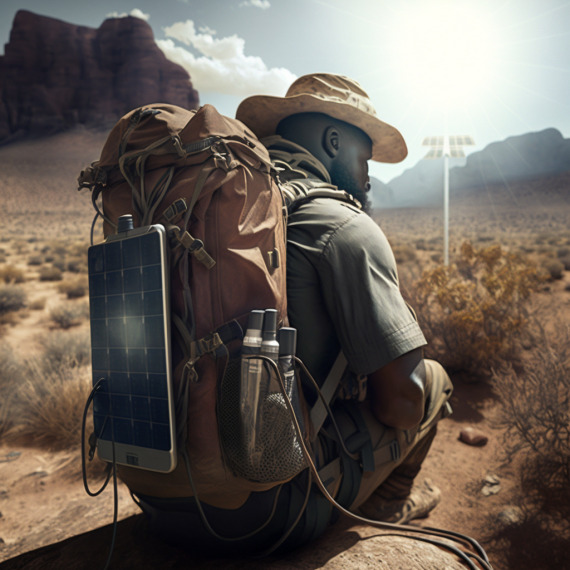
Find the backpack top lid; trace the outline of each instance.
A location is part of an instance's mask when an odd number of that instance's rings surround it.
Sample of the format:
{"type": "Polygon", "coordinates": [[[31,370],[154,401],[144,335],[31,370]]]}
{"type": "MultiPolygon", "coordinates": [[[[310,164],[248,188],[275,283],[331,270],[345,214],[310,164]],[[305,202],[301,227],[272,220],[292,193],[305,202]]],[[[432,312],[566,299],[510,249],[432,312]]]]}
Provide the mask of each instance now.
{"type": "MultiPolygon", "coordinates": [[[[148,148],[152,145],[158,145],[158,140],[166,144],[168,140],[178,140],[187,152],[185,145],[212,137],[244,141],[259,161],[269,166],[270,162],[267,151],[254,134],[240,121],[223,116],[211,105],[205,105],[197,110],[188,110],[175,105],[158,103],[144,106],[133,110],[121,117],[110,132],[102,149],[97,166],[103,169],[111,168],[119,163],[119,158],[128,153],[148,148]]],[[[172,146],[172,151],[176,152],[176,147],[172,146]]]]}

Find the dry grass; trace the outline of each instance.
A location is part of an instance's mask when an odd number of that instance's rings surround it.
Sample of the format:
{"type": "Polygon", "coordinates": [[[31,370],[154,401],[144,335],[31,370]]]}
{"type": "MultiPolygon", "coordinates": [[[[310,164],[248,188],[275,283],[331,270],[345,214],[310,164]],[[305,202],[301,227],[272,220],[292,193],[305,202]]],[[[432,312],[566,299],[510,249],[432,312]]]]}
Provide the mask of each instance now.
{"type": "Polygon", "coordinates": [[[89,316],[89,306],[85,303],[66,302],[51,307],[49,310],[49,316],[54,327],[62,329],[68,329],[72,327],[78,326],[84,322],[89,316]]]}
{"type": "Polygon", "coordinates": [[[521,562],[534,562],[535,567],[562,568],[567,558],[568,537],[570,528],[570,326],[552,339],[543,334],[542,348],[531,353],[521,373],[516,373],[509,365],[494,374],[494,383],[503,405],[501,423],[504,430],[504,450],[507,462],[522,457],[522,464],[519,471],[520,481],[516,501],[523,516],[516,527],[498,531],[494,539],[500,549],[508,553],[513,569],[521,562]],[[532,553],[518,548],[522,544],[533,545],[532,553]]]}
{"type": "Polygon", "coordinates": [[[21,412],[14,428],[13,439],[51,449],[63,449],[79,445],[83,408],[91,389],[91,376],[89,368],[62,367],[56,370],[44,368],[41,361],[31,360],[25,363],[26,373],[24,381],[19,387],[16,403],[21,412]]]}
{"type": "Polygon", "coordinates": [[[83,409],[91,388],[89,333],[57,332],[40,338],[41,352],[34,356],[18,360],[7,346],[0,350],[0,363],[5,371],[2,383],[4,391],[11,394],[10,406],[0,403],[0,418],[8,416],[3,423],[5,436],[12,441],[36,445],[53,449],[61,449],[78,445],[83,409]]]}

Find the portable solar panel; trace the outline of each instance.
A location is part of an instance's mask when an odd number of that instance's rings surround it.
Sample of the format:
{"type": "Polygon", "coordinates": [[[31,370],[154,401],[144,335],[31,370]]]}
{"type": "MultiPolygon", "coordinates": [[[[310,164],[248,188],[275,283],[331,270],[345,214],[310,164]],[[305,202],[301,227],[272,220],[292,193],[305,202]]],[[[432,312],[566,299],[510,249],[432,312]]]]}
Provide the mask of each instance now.
{"type": "Polygon", "coordinates": [[[175,468],[176,462],[174,410],[170,354],[170,319],[165,229],[160,224],[141,228],[129,229],[108,237],[105,242],[89,247],[88,254],[91,338],[93,385],[100,382],[93,401],[93,415],[98,454],[104,460],[155,471],[168,472],[175,468]]]}

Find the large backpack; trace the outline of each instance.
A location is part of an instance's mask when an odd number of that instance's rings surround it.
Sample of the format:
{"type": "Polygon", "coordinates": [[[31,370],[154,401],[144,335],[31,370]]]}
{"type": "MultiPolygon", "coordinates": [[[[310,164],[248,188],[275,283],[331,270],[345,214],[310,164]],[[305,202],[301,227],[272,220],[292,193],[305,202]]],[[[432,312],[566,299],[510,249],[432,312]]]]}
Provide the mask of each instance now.
{"type": "Polygon", "coordinates": [[[242,122],[222,116],[209,104],[193,112],[173,105],[159,104],[141,107],[122,117],[109,134],[99,159],[81,173],[78,185],[92,189],[93,204],[103,218],[104,236],[116,231],[119,215],[132,214],[135,227],[158,223],[164,225],[170,237],[171,304],[173,323],[173,360],[180,452],[176,469],[170,473],[158,473],[120,465],[117,472],[133,493],[159,497],[186,497],[198,495],[200,500],[218,508],[238,508],[252,491],[264,490],[291,478],[305,466],[301,459],[281,480],[250,480],[229,468],[220,443],[220,408],[232,406],[231,388],[235,383],[235,357],[239,350],[248,315],[252,309],[272,308],[277,310],[280,324],[286,325],[286,267],[284,203],[267,150],[242,122]],[[225,404],[220,402],[221,395],[227,396],[225,404]]]}

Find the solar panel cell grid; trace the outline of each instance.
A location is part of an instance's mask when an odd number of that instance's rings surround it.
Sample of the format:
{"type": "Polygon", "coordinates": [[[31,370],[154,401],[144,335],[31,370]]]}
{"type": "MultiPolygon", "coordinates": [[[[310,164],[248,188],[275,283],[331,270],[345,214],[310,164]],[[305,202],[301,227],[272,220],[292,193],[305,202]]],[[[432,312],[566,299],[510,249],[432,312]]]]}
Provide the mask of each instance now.
{"type": "Polygon", "coordinates": [[[152,232],[135,238],[106,242],[89,248],[89,274],[93,383],[104,378],[101,388],[95,395],[93,408],[95,429],[98,438],[119,443],[167,451],[172,448],[168,391],[168,362],[166,349],[165,308],[163,293],[163,269],[161,265],[162,248],[158,232],[152,232]]]}

